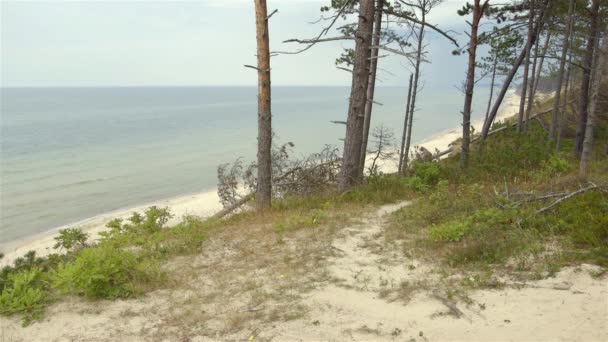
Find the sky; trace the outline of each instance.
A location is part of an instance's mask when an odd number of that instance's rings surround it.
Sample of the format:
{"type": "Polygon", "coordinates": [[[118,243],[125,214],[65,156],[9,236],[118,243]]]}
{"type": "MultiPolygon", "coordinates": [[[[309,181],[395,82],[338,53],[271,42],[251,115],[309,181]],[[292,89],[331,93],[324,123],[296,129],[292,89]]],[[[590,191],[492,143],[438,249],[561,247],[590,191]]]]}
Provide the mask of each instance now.
{"type": "MultiPolygon", "coordinates": [[[[256,64],[254,0],[142,1],[10,1],[0,0],[1,66],[0,84],[5,87],[18,86],[150,86],[219,85],[232,86],[255,85],[257,81],[255,70],[244,68],[244,64],[256,64]]],[[[275,56],[271,61],[273,85],[307,86],[322,85],[350,85],[351,75],[335,68],[334,61],[342,49],[353,43],[343,41],[320,44],[301,54],[275,56]]],[[[321,16],[320,7],[328,4],[330,0],[268,0],[268,11],[279,10],[270,20],[271,51],[292,51],[298,49],[298,44],[282,43],[288,38],[313,38],[322,28],[323,23],[310,24],[321,16]]],[[[430,34],[427,41],[430,63],[422,66],[426,86],[455,86],[465,78],[466,58],[452,56],[453,45],[443,38],[430,34]]],[[[442,28],[454,30],[453,34],[461,43],[466,41],[464,19],[455,13],[466,1],[448,0],[432,11],[429,21],[442,28]]],[[[389,56],[380,60],[380,86],[405,86],[412,66],[402,57],[389,56]]]]}

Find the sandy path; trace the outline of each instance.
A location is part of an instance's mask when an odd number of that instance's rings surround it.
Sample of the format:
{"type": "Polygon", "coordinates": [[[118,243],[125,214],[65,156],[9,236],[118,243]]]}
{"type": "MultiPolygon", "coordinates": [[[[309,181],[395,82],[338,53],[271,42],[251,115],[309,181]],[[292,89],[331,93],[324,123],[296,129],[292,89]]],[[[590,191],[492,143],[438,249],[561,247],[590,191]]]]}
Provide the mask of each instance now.
{"type": "Polygon", "coordinates": [[[279,244],[265,237],[265,227],[247,227],[241,232],[226,231],[208,242],[202,254],[183,258],[172,266],[184,269],[190,278],[184,278],[182,287],[155,291],[139,299],[91,302],[75,298],[51,305],[43,320],[21,329],[18,317],[0,317],[0,341],[244,341],[449,341],[608,341],[608,278],[593,279],[590,274],[596,267],[587,265],[564,269],[554,277],[502,290],[479,290],[467,293],[466,300],[447,300],[445,280],[436,269],[384,244],[384,229],[390,213],[407,206],[407,202],[383,206],[338,232],[335,239],[310,230],[301,230],[290,242],[279,244]],[[301,260],[319,260],[313,268],[275,262],[289,256],[301,260]],[[303,308],[302,313],[288,319],[290,308],[303,308]],[[253,300],[260,291],[267,294],[259,301],[253,300]],[[257,251],[274,251],[256,256],[257,251]],[[251,312],[242,309],[254,307],[251,312]]]}
{"type": "Polygon", "coordinates": [[[308,295],[304,302],[312,309],[306,320],[290,322],[277,326],[270,335],[277,341],[381,341],[385,340],[414,341],[550,341],[560,340],[583,341],[608,341],[608,281],[592,279],[589,274],[595,267],[584,265],[579,268],[565,269],[555,277],[532,283],[522,289],[490,290],[480,290],[469,294],[472,301],[469,305],[437,299],[432,284],[428,290],[417,293],[406,303],[390,299],[391,295],[382,293],[424,280],[429,281],[435,277],[428,268],[415,261],[385,251],[379,242],[383,240],[383,225],[386,215],[408,204],[403,203],[381,207],[376,214],[364,220],[362,224],[347,229],[343,238],[334,242],[333,247],[341,251],[340,256],[331,260],[330,272],[338,281],[308,295]]]}

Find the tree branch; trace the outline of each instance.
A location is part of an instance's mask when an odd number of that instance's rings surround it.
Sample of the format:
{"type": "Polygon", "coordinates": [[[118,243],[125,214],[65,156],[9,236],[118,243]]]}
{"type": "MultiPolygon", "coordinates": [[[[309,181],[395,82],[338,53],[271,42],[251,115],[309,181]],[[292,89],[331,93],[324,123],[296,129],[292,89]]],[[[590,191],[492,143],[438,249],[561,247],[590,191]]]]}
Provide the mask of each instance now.
{"type": "Polygon", "coordinates": [[[385,13],[390,14],[396,17],[404,19],[415,23],[421,25],[423,25],[437,32],[449,40],[457,47],[459,47],[459,45],[456,40],[444,31],[433,25],[426,22],[422,22],[419,20],[411,16],[402,13],[398,13],[393,10],[389,8],[385,13]]]}

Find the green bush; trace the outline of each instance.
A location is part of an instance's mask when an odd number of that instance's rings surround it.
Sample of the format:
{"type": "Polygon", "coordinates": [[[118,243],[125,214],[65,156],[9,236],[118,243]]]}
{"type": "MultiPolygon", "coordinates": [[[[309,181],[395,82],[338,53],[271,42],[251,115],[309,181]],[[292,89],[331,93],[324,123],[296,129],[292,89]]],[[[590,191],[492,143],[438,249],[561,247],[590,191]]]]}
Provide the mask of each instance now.
{"type": "Polygon", "coordinates": [[[440,178],[441,172],[441,168],[439,164],[435,162],[425,161],[414,161],[412,164],[412,171],[415,176],[421,179],[423,183],[429,186],[433,186],[436,185],[440,178]]]}
{"type": "Polygon", "coordinates": [[[69,228],[65,229],[59,230],[59,235],[53,238],[57,242],[53,247],[54,249],[58,249],[62,248],[69,252],[79,249],[86,246],[86,242],[88,238],[88,234],[83,232],[78,228],[69,228]]]}
{"type": "Polygon", "coordinates": [[[432,226],[429,233],[431,238],[436,241],[440,241],[455,242],[461,241],[470,227],[469,220],[462,220],[462,219],[444,223],[439,225],[432,226]]]}
{"type": "Polygon", "coordinates": [[[43,272],[37,267],[9,274],[3,289],[0,295],[0,313],[4,315],[10,315],[18,313],[24,314],[23,319],[23,324],[26,325],[34,319],[38,319],[41,317],[47,296],[46,283],[43,279],[43,272]]]}
{"type": "Polygon", "coordinates": [[[161,230],[168,221],[173,216],[167,207],[163,208],[152,206],[147,209],[143,215],[135,212],[126,220],[130,223],[125,223],[121,218],[115,218],[105,225],[111,230],[99,234],[105,239],[109,239],[117,237],[120,235],[127,235],[131,233],[138,234],[148,234],[161,230]]]}
{"type": "Polygon", "coordinates": [[[402,178],[402,184],[413,190],[417,192],[425,192],[429,190],[430,186],[423,181],[423,179],[417,176],[409,176],[411,177],[406,177],[402,178]]]}
{"type": "Polygon", "coordinates": [[[522,223],[522,217],[529,216],[530,212],[514,209],[487,208],[476,210],[472,214],[457,217],[430,227],[429,238],[440,246],[448,247],[446,260],[452,264],[460,264],[468,262],[479,262],[492,263],[501,262],[512,256],[525,251],[535,251],[539,245],[540,237],[537,230],[530,226],[525,230],[526,223],[522,223]]]}
{"type": "Polygon", "coordinates": [[[53,276],[53,287],[64,293],[80,295],[90,298],[105,298],[110,299],[132,297],[138,293],[137,284],[149,281],[156,272],[156,264],[143,262],[134,252],[113,249],[111,245],[102,244],[98,246],[83,249],[73,262],[60,264],[53,276]]]}

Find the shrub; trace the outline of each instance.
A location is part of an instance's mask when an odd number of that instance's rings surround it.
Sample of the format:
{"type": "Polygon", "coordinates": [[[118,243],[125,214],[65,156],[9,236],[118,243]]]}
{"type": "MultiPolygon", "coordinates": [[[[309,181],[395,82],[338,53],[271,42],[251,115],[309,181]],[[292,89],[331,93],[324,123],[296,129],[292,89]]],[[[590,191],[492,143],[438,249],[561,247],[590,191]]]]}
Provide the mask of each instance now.
{"type": "Polygon", "coordinates": [[[441,173],[441,169],[438,163],[434,162],[426,161],[414,161],[412,164],[412,171],[415,176],[420,178],[423,183],[429,186],[433,186],[436,185],[440,178],[441,173]]]}
{"type": "Polygon", "coordinates": [[[47,295],[46,286],[41,269],[34,267],[33,268],[12,273],[8,277],[4,287],[0,295],[0,313],[4,315],[11,315],[17,313],[23,313],[23,324],[27,326],[32,320],[41,318],[47,295]]]}
{"type": "Polygon", "coordinates": [[[402,184],[413,190],[417,192],[424,192],[428,190],[429,188],[422,180],[422,179],[416,176],[413,176],[409,177],[405,177],[401,179],[402,184]]]}
{"type": "Polygon", "coordinates": [[[440,241],[455,242],[461,241],[470,227],[469,220],[463,220],[461,219],[441,224],[432,226],[429,234],[432,239],[436,241],[440,241]]]}
{"type": "Polygon", "coordinates": [[[62,248],[69,252],[75,250],[79,249],[86,246],[86,242],[88,238],[88,234],[83,232],[78,228],[69,228],[60,230],[59,231],[59,235],[53,239],[57,242],[52,248],[57,249],[62,248]]]}
{"type": "Polygon", "coordinates": [[[110,299],[132,297],[138,293],[136,283],[149,281],[156,269],[156,264],[142,262],[133,252],[113,249],[110,245],[101,245],[84,249],[73,262],[60,264],[53,276],[53,286],[64,293],[76,294],[91,298],[105,298],[110,299]]]}
{"type": "Polygon", "coordinates": [[[111,230],[105,232],[101,232],[100,234],[104,240],[115,239],[122,235],[135,234],[149,234],[161,230],[168,221],[173,216],[167,207],[163,208],[152,206],[147,209],[143,215],[135,212],[126,220],[130,223],[125,223],[121,218],[115,218],[105,225],[111,230]]]}

